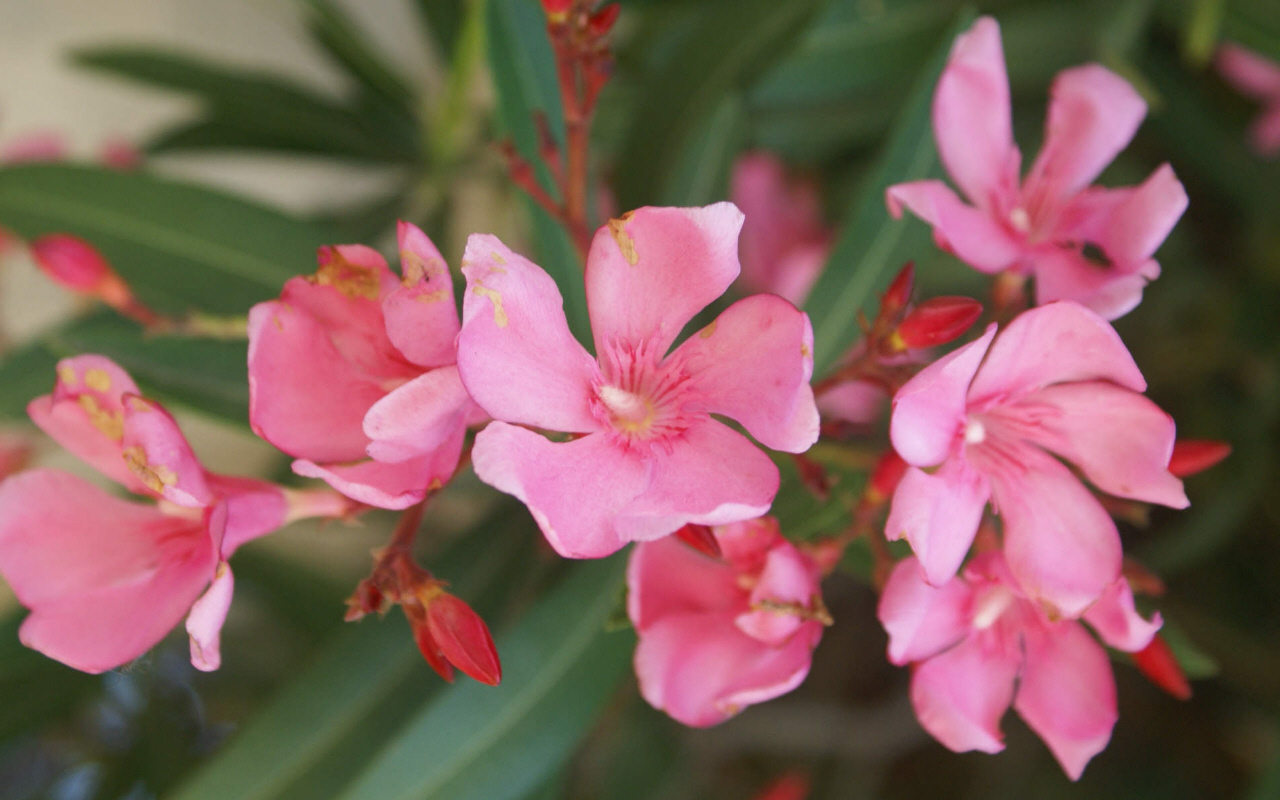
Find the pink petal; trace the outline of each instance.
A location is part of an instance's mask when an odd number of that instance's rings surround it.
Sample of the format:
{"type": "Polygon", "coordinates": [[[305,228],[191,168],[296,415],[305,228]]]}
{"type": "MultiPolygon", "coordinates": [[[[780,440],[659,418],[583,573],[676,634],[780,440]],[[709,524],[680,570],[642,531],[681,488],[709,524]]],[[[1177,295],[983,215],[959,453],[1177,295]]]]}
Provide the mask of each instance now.
{"type": "Polygon", "coordinates": [[[617,532],[627,541],[646,541],[671,533],[688,523],[718,525],[756,518],[767,512],[780,484],[779,472],[772,460],[741,434],[714,420],[706,420],[691,427],[679,438],[669,442],[669,450],[654,448],[649,484],[621,512],[615,522],[617,532]]]}
{"type": "Polygon", "coordinates": [[[992,475],[994,501],[1003,520],[1005,553],[1009,566],[1025,593],[1065,617],[1078,618],[1120,575],[1122,555],[1120,539],[1114,523],[1098,501],[1063,464],[1033,446],[1023,446],[1016,455],[1022,471],[992,475]]]}
{"type": "Polygon", "coordinates": [[[1261,114],[1249,128],[1249,137],[1251,145],[1256,153],[1264,157],[1273,157],[1280,149],[1280,100],[1261,114]]]}
{"type": "Polygon", "coordinates": [[[1120,337],[1110,325],[1088,309],[1072,302],[1057,302],[1025,311],[1007,326],[992,346],[982,368],[974,379],[969,392],[970,406],[977,406],[1031,392],[1052,384],[1076,381],[1107,380],[1137,392],[1145,391],[1146,383],[1120,337]]]}
{"type": "Polygon", "coordinates": [[[1187,194],[1169,164],[1165,163],[1156,169],[1143,183],[1127,192],[1102,223],[1100,231],[1094,239],[1113,261],[1122,264],[1139,264],[1149,259],[1165,239],[1184,212],[1188,204],[1187,194]]]}
{"type": "Polygon", "coordinates": [[[1090,184],[1132,139],[1146,112],[1146,104],[1127,81],[1098,64],[1088,64],[1059,72],[1050,90],[1050,102],[1046,126],[1045,142],[1026,180],[1026,193],[1044,197],[1048,200],[1069,198],[1090,184]]]}
{"type": "Polygon", "coordinates": [[[1015,679],[1018,671],[1018,658],[1006,648],[990,647],[979,637],[971,637],[919,664],[912,675],[910,694],[915,713],[922,726],[943,745],[956,752],[976,750],[989,753],[999,752],[1005,747],[999,721],[1013,700],[1015,679]]]}
{"type": "Polygon", "coordinates": [[[943,461],[950,452],[967,414],[967,396],[972,381],[995,334],[996,326],[992,323],[980,338],[959,348],[925,367],[903,386],[894,397],[890,428],[890,436],[895,450],[910,464],[921,467],[933,466],[943,461]]]}
{"type": "Polygon", "coordinates": [[[205,521],[164,515],[153,506],[124,502],[75,476],[54,470],[34,469],[0,483],[0,571],[22,603],[33,610],[19,632],[24,643],[57,660],[87,672],[102,672],[134,659],[159,641],[182,617],[212,575],[217,558],[205,521]]]}
{"type": "Polygon", "coordinates": [[[972,613],[973,591],[965,581],[953,578],[940,586],[931,585],[918,559],[910,556],[896,565],[884,587],[877,610],[878,617],[889,636],[888,657],[893,664],[901,665],[930,658],[961,641],[969,634],[972,613]]]}
{"type": "Polygon", "coordinates": [[[816,398],[817,405],[822,415],[830,419],[865,425],[870,424],[882,417],[888,400],[887,392],[878,385],[867,381],[850,381],[839,384],[824,392],[816,398]]]}
{"type": "Polygon", "coordinates": [[[629,618],[641,634],[658,621],[673,615],[697,613],[735,613],[745,606],[745,592],[738,585],[736,571],[723,561],[714,560],[670,536],[653,541],[640,543],[631,551],[627,569],[627,603],[629,618]]]}
{"type": "Polygon", "coordinates": [[[257,479],[209,473],[206,477],[210,489],[226,509],[225,529],[220,550],[224,558],[229,558],[243,543],[278,530],[287,523],[289,507],[282,489],[275,484],[257,479]]]}
{"type": "Polygon", "coordinates": [[[1099,489],[1113,495],[1180,508],[1189,506],[1181,481],[1167,470],[1175,439],[1175,424],[1171,417],[1144,396],[1105,382],[1089,381],[1052,386],[1036,392],[1023,401],[1034,408],[1047,407],[1055,412],[1042,417],[1033,440],[1081,468],[1086,478],[1099,489]]]}
{"type": "Polygon", "coordinates": [[[476,234],[469,238],[462,267],[468,281],[464,304],[463,327],[458,339],[458,365],[464,385],[478,404],[496,419],[567,432],[590,432],[600,428],[589,407],[593,379],[597,372],[595,362],[569,331],[559,290],[550,275],[491,236],[476,234]]]}
{"type": "Polygon", "coordinates": [[[805,633],[796,635],[784,646],[776,648],[757,642],[737,629],[728,615],[706,614],[682,614],[664,617],[641,634],[635,657],[635,667],[642,694],[649,703],[685,725],[703,727],[719,723],[739,712],[744,706],[776,697],[795,688],[807,674],[811,660],[811,651],[822,631],[816,623],[810,623],[805,633]]]}
{"type": "Polygon", "coordinates": [[[364,432],[372,441],[367,450],[369,455],[379,461],[395,463],[428,454],[456,437],[466,426],[466,417],[473,403],[463,386],[456,366],[450,365],[429,371],[389,393],[370,408],[364,419],[364,432]]]}
{"type": "Polygon", "coordinates": [[[394,346],[410,361],[420,366],[429,368],[456,363],[456,338],[460,327],[449,269],[436,247],[422,231],[410,223],[399,221],[397,231],[403,278],[402,283],[381,299],[387,335],[394,346]]]}
{"type": "Polygon", "coordinates": [[[940,157],[948,173],[967,198],[980,209],[991,212],[1001,209],[1016,190],[1020,157],[1012,138],[1009,89],[998,23],[992,17],[981,17],[963,34],[957,37],[935,91],[932,110],[933,131],[940,157]]]}
{"type": "Polygon", "coordinates": [[[294,472],[302,476],[322,479],[339,492],[357,501],[377,507],[396,510],[402,509],[421,501],[429,490],[439,487],[450,480],[459,459],[465,431],[459,430],[454,439],[445,443],[431,454],[396,463],[385,463],[369,459],[345,464],[319,464],[305,460],[296,460],[292,466],[294,472]]]}
{"type": "Polygon", "coordinates": [[[220,561],[217,565],[212,583],[206,592],[193,604],[187,617],[186,626],[190,641],[191,663],[201,671],[214,671],[220,667],[220,632],[230,607],[234,588],[234,579],[227,561],[220,561]]]}
{"type": "Polygon", "coordinates": [[[601,227],[596,233],[588,255],[585,281],[588,306],[597,352],[604,352],[613,343],[650,344],[655,353],[665,353],[683,328],[702,309],[722,295],[739,274],[738,237],[744,217],[734,204],[724,202],[700,208],[640,208],[601,227]]]}
{"type": "Polygon", "coordinates": [[[929,583],[940,587],[956,574],[971,546],[991,491],[988,479],[958,456],[947,460],[933,475],[916,468],[908,468],[894,493],[885,530],[886,537],[892,541],[906,537],[920,561],[929,583]]]}
{"type": "Polygon", "coordinates": [[[1081,250],[1050,245],[1038,249],[1033,256],[1036,302],[1039,306],[1063,300],[1078,303],[1105,320],[1118,319],[1139,305],[1149,278],[1159,274],[1159,269],[1154,260],[1128,265],[1135,272],[1125,272],[1105,267],[1084,256],[1081,250]]]}
{"type": "Polygon", "coordinates": [[[178,505],[189,507],[201,507],[211,504],[213,496],[206,482],[204,470],[172,416],[156,402],[134,395],[125,395],[124,400],[124,435],[121,443],[125,462],[141,483],[157,495],[178,505]]]}
{"type": "Polygon", "coordinates": [[[965,204],[941,180],[926,180],[892,185],[886,191],[886,202],[892,217],[899,218],[904,207],[934,228],[934,239],[941,248],[954,254],[967,264],[985,273],[1000,272],[1013,266],[1022,253],[1023,245],[1009,230],[986,212],[965,204]]]}
{"type": "MultiPolygon", "coordinates": [[[[651,465],[635,453],[616,446],[605,434],[591,434],[568,442],[554,443],[529,430],[495,421],[477,435],[471,454],[476,475],[484,482],[525,502],[553,549],[570,558],[594,558],[609,555],[631,540],[619,528],[619,516],[650,483],[651,465]]],[[[676,530],[684,522],[676,522],[665,533],[676,530]]]]}
{"type": "Polygon", "coordinates": [[[52,394],[35,398],[28,406],[28,413],[34,423],[63,447],[99,471],[136,493],[145,493],[145,488],[124,462],[121,451],[124,413],[122,398],[124,394],[138,394],[138,388],[127,373],[107,357],[95,355],[83,355],[58,361],[56,385],[52,394]]]}
{"type": "Polygon", "coordinates": [[[734,622],[740,630],[761,642],[779,647],[807,621],[801,616],[793,612],[767,608],[768,604],[784,604],[813,610],[815,597],[820,599],[819,573],[812,561],[801,553],[788,541],[782,540],[769,550],[763,569],[760,573],[749,597],[751,610],[738,615],[734,622]]]}
{"type": "Polygon", "coordinates": [[[1127,652],[1137,652],[1147,647],[1163,624],[1159,613],[1154,613],[1150,622],[1143,618],[1136,610],[1132,591],[1127,581],[1123,578],[1113,583],[1093,605],[1082,616],[1105,643],[1116,649],[1127,652]]]}
{"type": "Polygon", "coordinates": [[[254,432],[288,454],[317,461],[348,461],[363,458],[369,441],[361,426],[365,412],[388,391],[377,380],[346,360],[333,343],[325,326],[311,315],[282,301],[256,304],[249,313],[249,358],[250,421],[254,432]]]}
{"type": "Polygon", "coordinates": [[[807,316],[789,302],[775,295],[756,295],[734,303],[706,328],[683,343],[670,358],[685,361],[704,410],[733,418],[766,447],[791,452],[804,452],[818,439],[819,417],[811,389],[813,333],[807,316]]]}
{"type": "Polygon", "coordinates": [[[1280,95],[1280,64],[1234,43],[1224,43],[1218,50],[1215,60],[1216,67],[1225,79],[1241,92],[1259,99],[1266,99],[1280,95]]]}
{"type": "Polygon", "coordinates": [[[763,150],[742,156],[735,164],[731,181],[730,198],[746,215],[740,241],[742,268],[740,283],[749,290],[775,293],[799,305],[808,293],[825,262],[829,247],[829,236],[823,224],[820,198],[815,185],[809,182],[790,180],[784,165],[775,157],[763,150]]]}
{"type": "Polygon", "coordinates": [[[761,288],[766,291],[776,294],[799,306],[803,305],[824,268],[831,251],[831,242],[829,237],[816,242],[789,250],[783,258],[778,262],[776,272],[767,286],[761,288]]]}
{"type": "Polygon", "coordinates": [[[1114,678],[1105,652],[1078,623],[1064,622],[1051,625],[1043,630],[1028,630],[1025,635],[1026,660],[1014,705],[1019,714],[1047,745],[1071,780],[1078,780],[1089,760],[1106,747],[1118,716],[1114,678]]]}
{"type": "Polygon", "coordinates": [[[13,138],[0,149],[0,163],[7,164],[35,163],[64,161],[68,158],[70,149],[64,136],[58,131],[37,131],[13,138]]]}

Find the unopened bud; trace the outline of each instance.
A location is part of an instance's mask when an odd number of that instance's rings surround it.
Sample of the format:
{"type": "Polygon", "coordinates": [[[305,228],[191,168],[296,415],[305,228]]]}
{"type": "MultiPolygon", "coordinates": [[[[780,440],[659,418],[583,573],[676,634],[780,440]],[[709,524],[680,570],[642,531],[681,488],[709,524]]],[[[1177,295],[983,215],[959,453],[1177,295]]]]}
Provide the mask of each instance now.
{"type": "Polygon", "coordinates": [[[573,4],[573,0],[541,0],[542,5],[549,22],[558,24],[564,22],[567,18],[573,4]]]}
{"type": "Polygon", "coordinates": [[[906,471],[908,465],[894,450],[890,449],[881,455],[872,472],[864,492],[864,502],[869,505],[882,505],[891,497],[906,471]]]}
{"type": "Polygon", "coordinates": [[[612,28],[619,16],[621,8],[618,3],[612,3],[601,8],[591,15],[587,23],[588,33],[593,37],[600,37],[606,35],[612,28]]]}
{"type": "Polygon", "coordinates": [[[422,606],[415,603],[403,603],[402,607],[411,627],[415,642],[420,652],[430,667],[446,681],[452,683],[454,678],[453,668],[446,657],[431,631],[425,611],[422,606]]]}
{"type": "Polygon", "coordinates": [[[975,300],[964,297],[940,297],[925,301],[912,310],[903,320],[896,330],[893,339],[899,349],[918,349],[941,345],[953,341],[970,328],[982,314],[983,306],[975,300]]]}
{"type": "Polygon", "coordinates": [[[63,287],[75,292],[97,298],[113,308],[146,324],[154,322],[157,316],[138,302],[129,287],[95,248],[83,240],[67,234],[49,234],[32,243],[31,250],[35,262],[46,275],[63,287]]]}
{"type": "Polygon", "coordinates": [[[809,797],[811,789],[811,783],[808,777],[802,773],[793,771],[783,775],[771,783],[754,800],[804,800],[809,797]]]}
{"type": "Polygon", "coordinates": [[[911,298],[914,287],[914,262],[907,262],[883,295],[880,308],[880,316],[884,318],[896,314],[906,308],[911,298]]]}
{"type": "Polygon", "coordinates": [[[426,606],[426,623],[431,637],[445,658],[461,671],[479,682],[495,687],[501,680],[501,667],[497,652],[488,628],[479,615],[460,599],[448,593],[441,593],[426,606]]]}
{"type": "Polygon", "coordinates": [[[1188,700],[1192,695],[1192,690],[1184,671],[1164,638],[1157,634],[1145,648],[1131,655],[1135,666],[1153,683],[1177,699],[1188,700]]]}
{"type": "Polygon", "coordinates": [[[674,536],[682,542],[696,550],[712,558],[718,559],[722,557],[722,551],[712,531],[708,526],[693,524],[688,524],[675,532],[674,536]]]}
{"type": "Polygon", "coordinates": [[[1175,443],[1167,470],[1176,477],[1185,477],[1199,473],[1215,465],[1226,458],[1232,451],[1231,446],[1225,442],[1210,440],[1179,440],[1175,443]]]}

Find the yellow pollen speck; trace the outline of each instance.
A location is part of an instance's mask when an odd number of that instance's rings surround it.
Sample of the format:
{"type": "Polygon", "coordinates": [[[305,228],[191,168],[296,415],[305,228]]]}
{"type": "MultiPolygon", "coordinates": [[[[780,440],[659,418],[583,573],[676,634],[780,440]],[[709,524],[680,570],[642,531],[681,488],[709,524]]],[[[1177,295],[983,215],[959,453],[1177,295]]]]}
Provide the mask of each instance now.
{"type": "Polygon", "coordinates": [[[506,265],[507,263],[506,259],[500,254],[494,251],[491,255],[493,261],[500,265],[506,265]]]}
{"type": "Polygon", "coordinates": [[[341,255],[335,248],[330,253],[330,260],[322,265],[316,273],[308,279],[314,284],[324,286],[331,286],[347,297],[358,299],[378,300],[380,290],[379,274],[373,269],[354,264],[341,255]]]}
{"type": "Polygon", "coordinates": [[[272,315],[272,321],[275,326],[278,330],[282,332],[284,331],[284,327],[279,315],[272,315]]]}
{"type": "Polygon", "coordinates": [[[68,366],[63,366],[58,369],[58,376],[61,383],[69,388],[74,388],[78,382],[78,377],[74,369],[68,366]]]}
{"type": "Polygon", "coordinates": [[[699,334],[700,338],[705,339],[710,338],[716,331],[718,324],[718,318],[703,329],[699,334]]]}
{"type": "Polygon", "coordinates": [[[85,377],[85,382],[89,388],[99,392],[108,392],[111,388],[111,379],[108,373],[104,370],[97,368],[86,370],[85,377]]]}
{"type": "Polygon", "coordinates": [[[88,417],[92,425],[109,438],[119,442],[123,437],[123,415],[117,411],[109,411],[101,407],[92,395],[79,395],[78,402],[82,409],[88,417]]]}
{"type": "Polygon", "coordinates": [[[428,487],[428,491],[435,491],[441,489],[443,486],[443,484],[439,477],[433,478],[428,487]]]}
{"type": "Polygon", "coordinates": [[[473,288],[473,293],[486,298],[490,301],[493,307],[495,324],[500,328],[505,328],[508,323],[508,317],[503,307],[501,294],[497,291],[484,286],[480,284],[476,284],[473,288]]]}
{"type": "Polygon", "coordinates": [[[163,465],[152,465],[148,463],[143,448],[135,446],[123,450],[122,455],[128,467],[146,487],[160,494],[166,486],[174,485],[177,481],[177,476],[172,470],[163,465]]]}
{"type": "Polygon", "coordinates": [[[130,396],[128,400],[131,410],[137,412],[148,413],[154,410],[152,403],[138,396],[130,396]]]}
{"type": "Polygon", "coordinates": [[[811,351],[808,345],[802,342],[801,348],[801,352],[802,358],[809,358],[811,355],[811,351]]]}
{"type": "Polygon", "coordinates": [[[624,225],[630,218],[630,214],[624,214],[621,218],[609,220],[607,224],[611,234],[617,243],[622,254],[628,263],[633,266],[637,264],[639,259],[634,240],[625,230],[624,225]]]}
{"type": "Polygon", "coordinates": [[[409,287],[425,279],[430,279],[443,273],[446,269],[445,265],[437,258],[424,258],[417,253],[403,248],[399,253],[401,259],[403,272],[402,285],[409,287]]]}
{"type": "Polygon", "coordinates": [[[417,295],[414,299],[418,302],[428,304],[440,302],[450,295],[449,291],[445,289],[439,289],[432,291],[417,295]]]}

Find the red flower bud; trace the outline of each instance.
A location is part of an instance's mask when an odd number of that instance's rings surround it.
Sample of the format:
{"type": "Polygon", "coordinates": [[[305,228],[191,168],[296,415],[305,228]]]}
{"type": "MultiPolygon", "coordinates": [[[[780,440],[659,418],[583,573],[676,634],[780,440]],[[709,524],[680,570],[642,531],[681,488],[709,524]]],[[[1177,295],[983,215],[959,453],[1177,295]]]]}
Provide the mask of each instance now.
{"type": "Polygon", "coordinates": [[[130,288],[93,246],[79,238],[66,234],[49,234],[31,244],[31,252],[38,266],[47,276],[66,289],[97,298],[118,311],[145,324],[155,323],[157,316],[137,301],[130,288]]]}
{"type": "Polygon", "coordinates": [[[802,773],[793,771],[783,775],[770,784],[757,796],[755,800],[804,800],[810,795],[811,785],[809,778],[802,773]]]}
{"type": "Polygon", "coordinates": [[[454,678],[453,668],[432,635],[427,621],[416,614],[411,614],[406,608],[406,614],[409,618],[415,641],[422,655],[429,665],[446,681],[452,683],[454,678]]]}
{"type": "Polygon", "coordinates": [[[619,4],[614,3],[601,7],[588,19],[588,32],[593,37],[600,37],[606,35],[612,28],[619,16],[621,8],[619,4]]]}
{"type": "Polygon", "coordinates": [[[963,297],[941,297],[928,300],[914,308],[897,328],[895,338],[903,349],[919,349],[948,343],[957,338],[970,328],[983,312],[983,306],[974,299],[963,297]]]}
{"type": "Polygon", "coordinates": [[[914,262],[907,262],[883,295],[880,307],[880,316],[884,318],[895,314],[906,308],[912,296],[914,285],[914,262]]]}
{"type": "Polygon", "coordinates": [[[1174,697],[1181,700],[1188,700],[1192,695],[1192,689],[1184,672],[1166,641],[1158,633],[1146,648],[1133,654],[1132,658],[1135,665],[1149,680],[1174,697]]]}
{"type": "Polygon", "coordinates": [[[890,449],[881,455],[872,472],[864,493],[865,502],[874,505],[880,505],[886,502],[891,497],[904,474],[908,465],[894,450],[890,449]]]}
{"type": "Polygon", "coordinates": [[[719,544],[709,527],[695,524],[688,524],[675,532],[674,536],[685,544],[702,553],[716,559],[722,558],[722,553],[719,544]]]}
{"type": "Polygon", "coordinates": [[[1179,440],[1175,443],[1167,471],[1178,477],[1185,477],[1199,473],[1215,465],[1227,457],[1232,451],[1231,446],[1224,442],[1209,440],[1179,440]]]}
{"type": "Polygon", "coordinates": [[[501,667],[496,649],[486,624],[467,604],[455,596],[447,593],[442,593],[430,602],[426,609],[427,627],[433,640],[445,657],[457,668],[477,681],[493,686],[501,682],[501,667]]]}
{"type": "Polygon", "coordinates": [[[573,4],[573,0],[541,0],[544,11],[550,22],[557,23],[561,23],[565,21],[573,4]]]}

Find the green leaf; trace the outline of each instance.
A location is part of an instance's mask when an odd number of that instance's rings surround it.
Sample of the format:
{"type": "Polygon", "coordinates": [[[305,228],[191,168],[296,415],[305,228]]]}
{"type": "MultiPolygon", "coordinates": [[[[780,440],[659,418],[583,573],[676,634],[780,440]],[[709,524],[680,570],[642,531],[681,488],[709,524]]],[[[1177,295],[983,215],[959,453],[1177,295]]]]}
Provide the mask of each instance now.
{"type": "Polygon", "coordinates": [[[206,106],[198,135],[182,125],[181,132],[162,135],[152,149],[178,149],[194,147],[250,147],[315,153],[378,162],[417,161],[417,142],[397,126],[385,126],[347,106],[290,81],[262,73],[226,67],[184,55],[143,48],[105,48],[77,52],[75,63],[153,86],[192,94],[206,106]]]}
{"type": "Polygon", "coordinates": [[[20,608],[0,618],[0,696],[6,699],[0,706],[0,742],[35,728],[61,717],[90,693],[96,691],[100,684],[98,678],[69,668],[21,644],[18,637],[18,629],[28,613],[20,608]]]}
{"type": "Polygon", "coordinates": [[[309,10],[308,26],[314,38],[336,63],[344,68],[370,94],[383,98],[411,116],[416,94],[405,80],[379,55],[375,45],[366,39],[350,16],[330,0],[302,0],[309,10]]]}
{"type": "Polygon", "coordinates": [[[415,5],[430,37],[434,40],[445,63],[452,61],[465,17],[465,8],[467,0],[416,0],[415,5]]]}
{"type": "MultiPolygon", "coordinates": [[[[518,150],[529,163],[541,167],[538,151],[538,132],[534,122],[535,113],[543,113],[557,141],[564,142],[563,116],[553,51],[546,34],[546,22],[538,3],[533,0],[489,0],[487,8],[487,55],[498,98],[498,116],[502,127],[512,138],[518,150]]],[[[538,169],[544,187],[554,191],[545,169],[538,169]]]]}
{"type": "MultiPolygon", "coordinates": [[[[344,628],[323,647],[315,661],[287,683],[279,694],[211,760],[193,775],[174,796],[175,800],[265,800],[283,798],[310,800],[333,797],[429,698],[439,692],[442,682],[424,663],[402,614],[397,611],[384,618],[371,618],[344,628]]],[[[517,581],[513,573],[527,571],[533,532],[521,507],[507,502],[474,532],[431,565],[433,572],[452,581],[452,591],[468,600],[481,614],[490,614],[517,581]]]]}
{"type": "Polygon", "coordinates": [[[603,633],[603,626],[622,582],[623,560],[617,558],[574,565],[570,576],[530,612],[512,631],[497,641],[504,667],[504,682],[496,689],[469,682],[450,687],[413,720],[342,797],[346,800],[375,797],[385,800],[420,800],[437,799],[514,800],[533,790],[554,773],[583,736],[629,664],[633,638],[623,633],[603,633]]]}
{"type": "Polygon", "coordinates": [[[659,202],[663,205],[680,206],[701,206],[727,197],[727,188],[734,159],[745,143],[746,118],[742,97],[735,93],[725,97],[688,140],[679,158],[679,164],[669,177],[671,181],[662,188],[659,202]]]}
{"type": "Polygon", "coordinates": [[[80,236],[98,248],[144,303],[164,313],[182,314],[194,308],[217,314],[245,314],[252,303],[277,296],[285,279],[314,269],[315,247],[332,240],[322,229],[255,203],[208,189],[137,173],[125,173],[96,168],[60,165],[26,165],[0,169],[0,224],[27,239],[58,231],[80,236]]]}
{"type": "Polygon", "coordinates": [[[930,109],[934,86],[947,58],[954,35],[964,29],[973,18],[972,12],[963,12],[934,51],[917,79],[908,102],[889,139],[876,169],[859,191],[851,214],[806,305],[814,328],[815,354],[815,377],[828,371],[859,335],[858,311],[870,312],[874,291],[883,288],[916,248],[927,242],[928,228],[918,220],[890,219],[884,201],[885,188],[895,183],[924,179],[933,174],[937,164],[930,118],[930,109]]]}
{"type": "Polygon", "coordinates": [[[26,409],[30,399],[50,391],[54,382],[54,371],[58,357],[43,341],[33,341],[7,353],[0,357],[0,418],[11,420],[23,420],[27,418],[26,409]]]}
{"type": "Polygon", "coordinates": [[[646,82],[633,108],[638,109],[617,158],[616,190],[621,208],[635,208],[658,200],[663,186],[670,184],[676,171],[682,167],[681,154],[707,117],[715,113],[727,95],[746,86],[785,53],[819,8],[820,0],[796,0],[780,3],[775,0],[736,0],[706,5],[696,27],[652,78],[646,82]]]}

